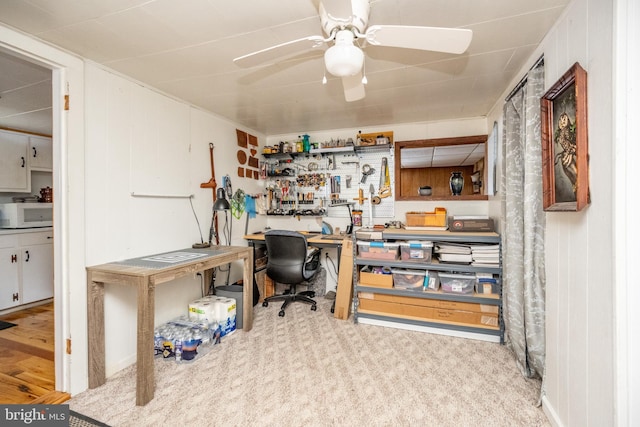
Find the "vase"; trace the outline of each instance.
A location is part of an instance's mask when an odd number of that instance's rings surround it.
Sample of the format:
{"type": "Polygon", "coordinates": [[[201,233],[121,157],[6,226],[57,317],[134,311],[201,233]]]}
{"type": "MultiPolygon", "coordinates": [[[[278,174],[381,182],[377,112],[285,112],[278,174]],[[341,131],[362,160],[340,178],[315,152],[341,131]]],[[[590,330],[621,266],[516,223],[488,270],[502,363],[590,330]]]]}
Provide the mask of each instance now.
{"type": "Polygon", "coordinates": [[[461,195],[464,183],[464,179],[462,175],[462,172],[453,172],[451,173],[450,182],[450,187],[452,194],[452,195],[457,196],[461,195]]]}

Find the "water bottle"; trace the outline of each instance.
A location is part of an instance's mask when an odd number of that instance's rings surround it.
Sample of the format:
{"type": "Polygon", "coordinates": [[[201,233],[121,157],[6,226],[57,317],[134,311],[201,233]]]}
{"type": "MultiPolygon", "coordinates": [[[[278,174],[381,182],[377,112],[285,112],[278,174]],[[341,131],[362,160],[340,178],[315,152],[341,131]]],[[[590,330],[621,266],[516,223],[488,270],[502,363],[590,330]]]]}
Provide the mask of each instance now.
{"type": "Polygon", "coordinates": [[[176,363],[181,363],[182,355],[182,340],[180,339],[176,339],[175,344],[175,355],[176,363]]]}

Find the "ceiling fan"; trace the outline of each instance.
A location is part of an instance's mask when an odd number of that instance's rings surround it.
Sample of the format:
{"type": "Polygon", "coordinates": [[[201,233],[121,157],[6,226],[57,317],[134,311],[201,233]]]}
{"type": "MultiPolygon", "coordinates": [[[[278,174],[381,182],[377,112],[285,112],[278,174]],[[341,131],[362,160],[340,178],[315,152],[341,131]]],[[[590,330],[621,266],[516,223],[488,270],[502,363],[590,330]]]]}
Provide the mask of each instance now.
{"type": "Polygon", "coordinates": [[[306,51],[317,49],[325,49],[330,42],[335,42],[325,52],[324,57],[326,70],[331,74],[342,79],[346,101],[354,101],[364,98],[365,94],[362,70],[364,61],[364,54],[360,46],[355,42],[364,41],[362,48],[368,43],[372,45],[433,51],[457,54],[463,53],[469,47],[473,31],[466,29],[414,26],[386,25],[368,25],[370,6],[369,0],[322,0],[319,5],[319,12],[322,28],[326,36],[314,35],[273,46],[235,58],[233,62],[242,67],[252,67],[306,51]]]}

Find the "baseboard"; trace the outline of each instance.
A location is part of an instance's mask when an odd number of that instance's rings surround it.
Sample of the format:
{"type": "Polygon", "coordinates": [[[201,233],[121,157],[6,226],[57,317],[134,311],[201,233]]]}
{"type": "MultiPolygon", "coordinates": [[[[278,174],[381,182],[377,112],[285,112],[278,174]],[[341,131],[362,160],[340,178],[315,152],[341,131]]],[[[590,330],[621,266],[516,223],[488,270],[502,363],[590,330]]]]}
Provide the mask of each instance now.
{"type": "Polygon", "coordinates": [[[560,419],[560,418],[555,410],[548,400],[546,396],[542,396],[542,409],[551,425],[555,427],[564,427],[564,425],[560,419]]]}

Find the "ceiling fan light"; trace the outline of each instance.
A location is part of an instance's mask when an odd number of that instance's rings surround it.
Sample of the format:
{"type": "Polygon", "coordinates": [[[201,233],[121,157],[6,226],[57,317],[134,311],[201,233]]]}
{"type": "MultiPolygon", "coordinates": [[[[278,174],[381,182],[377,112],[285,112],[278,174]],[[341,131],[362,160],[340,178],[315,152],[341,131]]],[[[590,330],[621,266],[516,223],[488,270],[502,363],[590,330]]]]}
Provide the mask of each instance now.
{"type": "Polygon", "coordinates": [[[353,44],[354,34],[348,30],[342,30],[337,33],[335,41],[335,45],[326,50],[325,55],[325,65],[328,72],[337,77],[343,77],[352,76],[358,74],[362,68],[364,60],[364,54],[361,49],[353,44]]]}
{"type": "Polygon", "coordinates": [[[362,51],[355,46],[340,46],[336,45],[329,48],[325,53],[325,64],[328,72],[337,77],[341,77],[352,76],[360,72],[364,59],[364,55],[362,51]]]}

